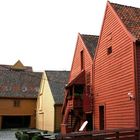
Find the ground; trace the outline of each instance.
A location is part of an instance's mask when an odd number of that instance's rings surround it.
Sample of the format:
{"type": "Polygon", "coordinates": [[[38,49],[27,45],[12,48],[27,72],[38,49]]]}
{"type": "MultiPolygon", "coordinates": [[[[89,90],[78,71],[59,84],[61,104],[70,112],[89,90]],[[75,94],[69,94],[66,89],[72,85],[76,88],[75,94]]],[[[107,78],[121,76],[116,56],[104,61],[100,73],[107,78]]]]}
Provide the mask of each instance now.
{"type": "MultiPolygon", "coordinates": [[[[41,132],[41,133],[43,132],[41,130],[33,129],[3,129],[1,130],[0,131],[0,140],[17,140],[15,136],[15,132],[20,131],[36,132],[41,132]]],[[[45,136],[43,137],[47,137],[48,139],[48,137],[52,138],[53,137],[54,139],[55,135],[58,135],[58,133],[54,133],[56,134],[49,132],[45,133],[45,130],[44,132],[43,130],[44,134],[41,134],[45,136]]]]}
{"type": "Polygon", "coordinates": [[[15,138],[15,134],[16,130],[0,130],[0,140],[18,140],[15,138]]]}

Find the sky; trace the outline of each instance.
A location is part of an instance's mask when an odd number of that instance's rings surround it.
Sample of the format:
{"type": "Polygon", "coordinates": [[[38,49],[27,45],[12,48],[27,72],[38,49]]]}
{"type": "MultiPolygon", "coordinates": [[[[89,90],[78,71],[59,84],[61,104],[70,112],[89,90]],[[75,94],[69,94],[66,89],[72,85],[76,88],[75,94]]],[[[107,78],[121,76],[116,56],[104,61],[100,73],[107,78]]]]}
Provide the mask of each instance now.
{"type": "MultiPolygon", "coordinates": [[[[26,66],[32,66],[34,71],[55,70],[70,70],[76,45],[77,37],[78,33],[84,34],[99,35],[100,33],[101,27],[103,20],[107,0],[0,0],[0,60],[0,64],[13,65],[17,60],[21,60],[22,63],[26,66]]],[[[126,5],[131,6],[140,7],[140,0],[109,0],[112,2],[126,5]]]]}

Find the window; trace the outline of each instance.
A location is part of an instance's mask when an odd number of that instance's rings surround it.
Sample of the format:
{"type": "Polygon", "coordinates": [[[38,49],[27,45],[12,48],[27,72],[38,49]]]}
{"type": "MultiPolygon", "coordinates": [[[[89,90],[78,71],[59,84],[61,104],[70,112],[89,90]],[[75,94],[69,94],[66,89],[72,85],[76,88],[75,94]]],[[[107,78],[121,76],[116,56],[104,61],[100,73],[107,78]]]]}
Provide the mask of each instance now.
{"type": "Polygon", "coordinates": [[[20,100],[14,100],[13,104],[15,108],[16,107],[19,107],[20,105],[20,100]]]}
{"type": "Polygon", "coordinates": [[[111,47],[107,48],[107,55],[110,55],[112,52],[112,45],[111,47]]]}
{"type": "Polygon", "coordinates": [[[81,65],[81,70],[83,70],[84,65],[84,61],[83,50],[80,52],[81,65]]]}

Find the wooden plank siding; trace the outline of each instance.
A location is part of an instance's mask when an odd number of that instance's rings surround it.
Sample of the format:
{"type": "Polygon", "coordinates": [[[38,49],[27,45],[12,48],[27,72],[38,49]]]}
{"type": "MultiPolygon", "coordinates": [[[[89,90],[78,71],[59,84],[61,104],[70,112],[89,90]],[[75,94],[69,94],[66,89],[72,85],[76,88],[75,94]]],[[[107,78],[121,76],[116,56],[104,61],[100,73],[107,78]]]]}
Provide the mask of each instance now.
{"type": "MultiPolygon", "coordinates": [[[[82,68],[86,71],[84,72],[91,72],[92,75],[92,59],[88,51],[85,46],[85,44],[84,44],[80,35],[79,33],[78,37],[75,51],[72,64],[70,75],[69,80],[70,83],[78,74],[82,73],[81,72],[81,63],[80,52],[83,51],[83,58],[84,60],[83,59],[84,64],[84,68],[82,68]]],[[[91,80],[90,80],[92,83],[92,77],[91,75],[91,80]]]]}
{"type": "MultiPolygon", "coordinates": [[[[84,43],[82,39],[80,33],[78,36],[75,52],[74,54],[72,66],[70,74],[69,81],[70,82],[78,75],[80,74],[82,70],[81,69],[81,61],[80,52],[83,51],[83,69],[85,72],[85,89],[84,89],[86,93],[87,83],[87,76],[89,73],[90,77],[90,85],[89,83],[90,87],[90,91],[92,92],[93,78],[93,60],[84,43]]],[[[89,107],[89,104],[94,104],[89,102],[92,100],[89,100],[86,94],[83,94],[83,99],[86,99],[84,100],[83,101],[83,105],[84,103],[83,109],[86,110],[87,110],[86,104],[88,104],[88,108],[89,107]]],[[[89,108],[88,111],[89,109],[89,112],[93,109],[89,108]]],[[[92,105],[90,106],[91,108],[92,106],[92,105]]],[[[92,94],[94,93],[90,93],[92,94]]]]}
{"type": "Polygon", "coordinates": [[[138,126],[140,129],[140,117],[139,119],[140,113],[140,104],[139,100],[140,96],[140,45],[138,45],[140,44],[136,45],[136,69],[137,83],[137,94],[136,99],[137,97],[136,101],[137,103],[137,107],[138,115],[137,113],[138,117],[137,118],[139,122],[138,121],[138,126]]]}
{"type": "MultiPolygon", "coordinates": [[[[16,98],[18,99],[14,98],[1,98],[0,101],[0,120],[1,118],[0,126],[0,130],[2,127],[2,123],[3,119],[1,119],[5,116],[10,116],[8,117],[16,116],[14,117],[19,116],[17,117],[25,116],[29,116],[31,117],[30,120],[31,118],[30,122],[30,126],[28,127],[33,128],[35,128],[36,127],[35,122],[35,113],[36,103],[36,99],[24,99],[16,98]],[[15,100],[18,100],[20,102],[19,106],[15,106],[14,103],[15,100]]],[[[16,122],[15,123],[16,125],[16,122]]]]}
{"type": "Polygon", "coordinates": [[[54,126],[55,132],[59,132],[60,130],[60,126],[62,118],[62,114],[60,114],[62,107],[62,105],[56,105],[55,108],[55,118],[54,116],[55,121],[54,125],[56,126],[54,126]]]}
{"type": "MultiPolygon", "coordinates": [[[[89,122],[90,120],[91,122],[87,127],[86,129],[92,129],[92,117],[93,110],[92,105],[93,107],[92,97],[93,91],[92,93],[92,88],[93,82],[92,84],[93,78],[93,58],[90,53],[85,43],[82,35],[78,34],[77,42],[74,55],[71,69],[67,87],[66,86],[65,95],[66,95],[64,101],[63,107],[62,110],[63,116],[61,127],[61,133],[64,134],[72,132],[78,131],[80,127],[87,118],[89,122]],[[80,90],[81,87],[80,96],[76,96],[76,92],[77,92],[78,94],[78,90],[76,91],[76,90],[77,86],[80,90]],[[73,115],[70,114],[74,113],[73,114],[73,115]]],[[[89,40],[85,40],[88,42],[89,40]]],[[[91,46],[89,47],[93,47],[95,46],[91,46]]],[[[91,37],[90,39],[91,42],[91,37]]]]}
{"type": "Polygon", "coordinates": [[[131,128],[135,127],[136,122],[135,121],[135,104],[134,99],[130,101],[127,94],[130,92],[135,95],[134,78],[134,66],[133,43],[130,37],[122,25],[122,24],[113,10],[109,4],[107,4],[107,9],[106,7],[105,15],[99,40],[95,58],[95,67],[94,71],[95,73],[94,90],[95,100],[94,105],[95,109],[94,116],[95,130],[99,130],[99,105],[103,105],[105,110],[104,113],[105,117],[105,121],[104,126],[105,124],[105,129],[126,128],[131,128]],[[112,52],[108,56],[107,52],[108,47],[112,47],[112,52]]]}

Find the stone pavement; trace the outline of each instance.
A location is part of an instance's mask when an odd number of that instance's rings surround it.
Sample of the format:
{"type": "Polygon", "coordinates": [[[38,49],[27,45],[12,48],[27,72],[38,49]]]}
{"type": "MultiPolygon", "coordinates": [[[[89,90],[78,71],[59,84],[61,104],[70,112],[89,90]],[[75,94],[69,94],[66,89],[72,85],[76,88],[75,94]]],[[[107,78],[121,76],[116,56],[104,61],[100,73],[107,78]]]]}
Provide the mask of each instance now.
{"type": "Polygon", "coordinates": [[[16,130],[0,130],[0,140],[18,140],[15,138],[15,134],[16,130]]]}

